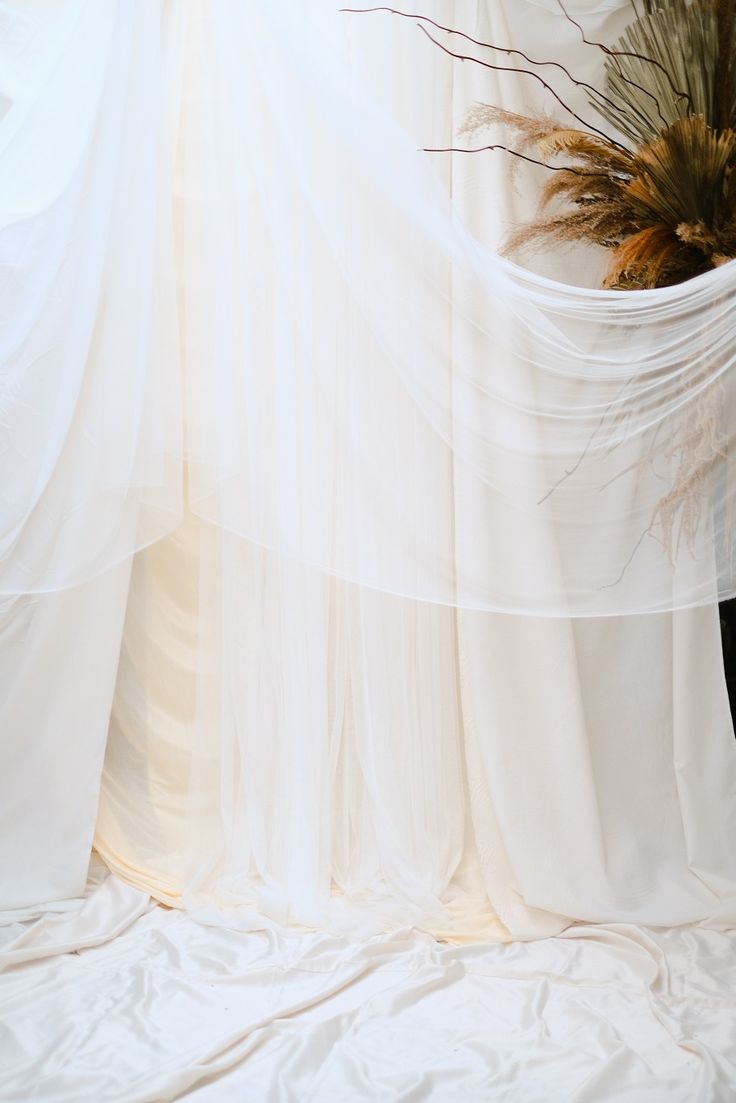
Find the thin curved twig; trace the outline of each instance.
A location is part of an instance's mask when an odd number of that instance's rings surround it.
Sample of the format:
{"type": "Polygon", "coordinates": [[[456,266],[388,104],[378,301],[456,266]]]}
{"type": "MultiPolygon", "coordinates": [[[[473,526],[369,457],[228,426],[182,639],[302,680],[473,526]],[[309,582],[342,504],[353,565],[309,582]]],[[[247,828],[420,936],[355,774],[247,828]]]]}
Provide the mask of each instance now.
{"type": "Polygon", "coordinates": [[[562,172],[568,172],[581,177],[601,178],[610,179],[610,174],[603,172],[593,172],[565,165],[553,165],[529,156],[500,143],[495,143],[479,147],[470,148],[464,147],[423,147],[421,152],[432,153],[477,153],[500,150],[529,163],[537,165],[551,171],[562,172]]]}
{"type": "Polygon", "coordinates": [[[377,6],[369,8],[340,8],[340,12],[357,14],[383,12],[429,24],[450,35],[454,35],[480,47],[510,56],[518,56],[531,65],[558,68],[573,85],[594,95],[614,110],[622,110],[622,106],[590,83],[575,78],[565,65],[558,61],[535,59],[520,49],[500,46],[474,37],[460,30],[444,25],[429,17],[418,13],[407,12],[387,6],[377,6]]]}
{"type": "Polygon", "coordinates": [[[514,73],[531,76],[541,84],[572,117],[576,119],[590,134],[592,132],[630,157],[631,151],[603,131],[589,123],[572,109],[565,102],[545,80],[538,74],[531,70],[516,67],[504,66],[481,60],[470,55],[464,55],[451,50],[440,42],[421,24],[416,24],[419,28],[440,50],[457,60],[464,61],[470,61],[483,67],[496,71],[514,73]]]}

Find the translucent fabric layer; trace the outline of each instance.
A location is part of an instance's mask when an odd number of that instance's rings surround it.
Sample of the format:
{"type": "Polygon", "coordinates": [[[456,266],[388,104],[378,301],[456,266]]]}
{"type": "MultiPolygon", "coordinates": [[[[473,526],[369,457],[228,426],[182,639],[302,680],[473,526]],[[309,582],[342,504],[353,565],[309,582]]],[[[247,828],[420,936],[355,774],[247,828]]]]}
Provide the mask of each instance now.
{"type": "Polygon", "coordinates": [[[187,297],[183,326],[191,410],[191,505],[200,516],[303,564],[371,588],[460,607],[554,616],[602,615],[663,610],[710,602],[734,590],[730,537],[734,263],[679,288],[633,294],[584,290],[539,277],[500,259],[467,230],[428,157],[366,90],[345,58],[345,19],[355,42],[369,16],[335,16],[328,5],[310,5],[309,16],[286,5],[210,5],[197,27],[188,75],[182,174],[193,195],[181,220],[187,297]]]}
{"type": "Polygon", "coordinates": [[[298,563],[375,590],[464,608],[562,617],[642,613],[705,604],[736,592],[732,539],[733,321],[736,265],[730,264],[678,288],[636,293],[588,291],[533,274],[503,260],[471,233],[447,193],[444,164],[416,147],[453,136],[416,135],[364,81],[355,44],[372,17],[340,15],[331,3],[170,4],[160,12],[155,5],[71,2],[51,8],[40,1],[8,11],[8,109],[0,123],[5,163],[2,188],[3,520],[2,592],[10,595],[61,588],[83,581],[176,527],[185,481],[192,513],[298,563]],[[186,43],[184,99],[178,97],[182,43],[186,43]]]}
{"type": "MultiPolygon", "coordinates": [[[[299,560],[300,544],[284,555],[282,538],[321,532],[302,497],[300,466],[339,481],[361,422],[328,453],[332,421],[321,419],[321,395],[305,385],[292,402],[293,370],[304,347],[271,292],[293,263],[285,245],[278,264],[269,250],[290,205],[278,203],[268,235],[252,210],[260,157],[272,158],[277,124],[272,119],[249,159],[236,159],[239,128],[226,129],[236,75],[218,62],[232,39],[245,59],[237,81],[252,79],[247,33],[269,45],[253,4],[247,26],[239,3],[192,11],[186,37],[176,220],[184,322],[182,348],[189,383],[193,506],[211,509],[212,523],[191,511],[183,528],[135,558],[102,786],[96,845],[116,874],[208,922],[270,930],[282,923],[361,933],[411,924],[453,941],[539,938],[577,921],[730,926],[736,914],[733,792],[736,766],[715,607],[640,617],[563,619],[499,614],[428,603],[355,585],[299,560]],[[251,439],[253,479],[243,502],[264,527],[283,517],[276,551],[241,537],[234,512],[224,529],[224,507],[241,505],[216,479],[215,445],[232,461],[233,486],[243,488],[242,454],[251,439]],[[265,283],[234,294],[227,280],[242,281],[246,263],[260,266],[265,283]],[[257,347],[264,353],[252,367],[244,350],[257,347]],[[210,233],[230,203],[231,221],[210,233]],[[247,257],[245,226],[249,225],[255,254],[247,257]],[[287,471],[279,462],[292,448],[295,456],[287,471]]],[[[472,99],[472,87],[405,22],[389,28],[357,17],[323,47],[346,55],[372,101],[413,134],[433,134],[449,145],[453,117],[472,99]]],[[[457,218],[491,241],[517,201],[503,162],[456,158],[434,162],[436,192],[451,191],[457,218]]],[[[449,463],[425,472],[436,488],[438,511],[454,496],[455,535],[482,565],[490,546],[506,573],[528,552],[474,496],[479,480],[459,477],[449,463]]],[[[457,3],[454,18],[484,37],[543,44],[564,21],[544,12],[532,29],[514,2],[457,3]]],[[[367,565],[373,561],[365,518],[382,499],[358,479],[349,484],[364,497],[338,499],[362,523],[367,565]]],[[[314,340],[327,349],[344,316],[326,311],[314,319],[314,340]]],[[[302,268],[294,295],[317,299],[325,267],[302,268]]],[[[596,67],[571,33],[560,46],[577,72],[596,67]]],[[[382,422],[392,448],[406,450],[389,402],[382,422]]],[[[504,88],[511,107],[536,106],[519,80],[504,88]]],[[[453,545],[440,520],[419,549],[453,545]]],[[[543,556],[546,527],[538,526],[541,580],[555,577],[543,556]]],[[[556,271],[578,274],[577,258],[553,258],[556,271]]],[[[422,9],[442,18],[447,0],[422,9]]],[[[298,119],[300,102],[280,101],[298,119]]],[[[325,502],[321,520],[340,516],[325,502]]]]}
{"type": "Polygon", "coordinates": [[[0,359],[0,593],[11,595],[59,589],[85,581],[178,525],[181,503],[181,396],[172,241],[171,192],[174,129],[178,112],[175,31],[162,35],[162,13],[156,4],[33,0],[27,4],[3,6],[0,40],[4,79],[0,142],[0,359]]]}

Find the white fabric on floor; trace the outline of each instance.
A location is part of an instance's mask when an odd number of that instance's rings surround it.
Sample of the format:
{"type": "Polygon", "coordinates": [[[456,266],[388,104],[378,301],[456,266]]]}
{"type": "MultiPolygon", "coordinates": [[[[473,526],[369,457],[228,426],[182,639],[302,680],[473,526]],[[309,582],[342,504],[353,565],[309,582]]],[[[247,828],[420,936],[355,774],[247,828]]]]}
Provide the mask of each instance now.
{"type": "Polygon", "coordinates": [[[325,1103],[442,1101],[545,1103],[730,1103],[736,1078],[736,937],[693,927],[667,931],[622,925],[576,926],[556,938],[504,945],[448,946],[414,930],[400,929],[359,942],[320,933],[278,930],[242,933],[151,904],[145,894],[97,871],[89,896],[41,919],[18,923],[0,949],[2,980],[0,1042],[3,1069],[0,1098],[4,1103],[39,1100],[49,1103],[166,1103],[170,1100],[225,1103],[241,1099],[325,1103]]]}
{"type": "MultiPolygon", "coordinates": [[[[588,1103],[730,1103],[736,1078],[734,992],[736,761],[723,679],[716,608],[575,624],[461,611],[365,591],[285,560],[190,516],[183,528],[136,556],[98,818],[98,846],[129,886],[96,868],[90,898],[77,903],[90,842],[128,566],[60,594],[13,597],[2,610],[11,706],[3,715],[2,805],[20,831],[4,830],[2,880],[4,939],[0,999],[0,1097],[5,1103],[263,1099],[503,1100],[588,1103]],[[190,913],[153,906],[147,894],[188,906],[190,913]]],[[[472,97],[478,72],[452,69],[430,48],[413,50],[409,24],[386,31],[355,21],[348,32],[355,61],[413,134],[446,140],[472,97]]],[[[519,3],[438,2],[423,9],[509,43],[565,49],[582,76],[600,60],[584,51],[553,5],[519,3]]],[[[70,526],[92,524],[92,564],[149,542],[176,523],[179,487],[164,477],[165,495],[141,493],[118,529],[94,503],[51,498],[70,526]]],[[[485,241],[497,241],[503,218],[528,207],[531,184],[513,193],[502,162],[456,157],[443,171],[459,210],[485,241]]],[[[139,413],[174,383],[156,356],[148,378],[141,357],[106,410],[123,447],[124,475],[157,476],[162,444],[139,413]]],[[[139,162],[165,188],[166,165],[153,162],[148,130],[125,135],[114,196],[123,203],[139,162]]],[[[145,85],[140,68],[92,66],[79,80],[112,81],[105,94],[119,105],[145,85]]],[[[124,25],[148,43],[145,72],[155,72],[158,17],[147,3],[117,9],[124,25]]],[[[95,47],[81,51],[88,65],[116,39],[107,7],[69,3],[67,35],[97,6],[95,47]]],[[[463,485],[457,480],[459,531],[482,559],[493,519],[476,513],[463,531],[463,485]]],[[[57,442],[68,462],[93,475],[83,423],[57,442]]],[[[512,81],[484,84],[484,98],[535,107],[533,92],[512,81]]],[[[610,38],[623,13],[581,2],[593,36],[610,38]]],[[[26,8],[34,36],[52,6],[37,0],[26,8]]],[[[146,346],[145,313],[125,333],[146,346]]],[[[70,546],[33,543],[68,564],[70,546]]],[[[66,270],[91,275],[76,253],[66,270]]],[[[166,450],[179,447],[174,417],[166,450]]],[[[127,238],[113,219],[118,249],[127,238]]]]}

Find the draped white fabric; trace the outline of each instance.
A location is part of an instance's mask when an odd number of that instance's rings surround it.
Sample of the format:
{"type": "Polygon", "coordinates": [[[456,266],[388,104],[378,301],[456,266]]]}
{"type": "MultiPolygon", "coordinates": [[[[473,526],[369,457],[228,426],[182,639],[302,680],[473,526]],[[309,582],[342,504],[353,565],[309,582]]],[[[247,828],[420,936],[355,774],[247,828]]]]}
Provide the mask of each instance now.
{"type": "MultiPolygon", "coordinates": [[[[57,589],[85,580],[173,528],[180,516],[182,454],[188,464],[188,499],[194,514],[302,564],[381,591],[460,607],[565,617],[650,612],[706,604],[734,592],[731,453],[734,263],[677,287],[634,295],[573,288],[509,264],[473,234],[417,143],[451,143],[453,121],[433,89],[420,128],[397,126],[395,104],[380,105],[345,53],[346,27],[356,44],[369,17],[341,15],[329,0],[309,5],[181,4],[158,6],[71,3],[46,23],[41,0],[8,17],[12,76],[4,128],[3,261],[8,273],[3,335],[6,424],[3,590],[8,595],[57,589]],[[699,492],[661,514],[689,456],[685,483],[699,492]],[[183,337],[185,435],[181,425],[179,329],[183,337]],[[180,279],[180,326],[174,300],[174,267],[180,279]],[[49,70],[64,91],[49,96],[49,70]],[[171,201],[176,136],[176,203],[171,201]]],[[[390,28],[408,48],[395,55],[399,88],[433,46],[411,26],[418,44],[390,28]]]]}
{"type": "Polygon", "coordinates": [[[498,1097],[513,1103],[546,1103],[549,1099],[590,1103],[730,1103],[736,1071],[736,965],[732,937],[712,930],[577,925],[558,937],[529,944],[449,946],[406,928],[358,942],[315,932],[244,932],[195,922],[187,914],[152,907],[145,894],[93,870],[87,895],[35,921],[24,916],[0,944],[4,1016],[1,1101],[42,1100],[46,1103],[157,1103],[178,1099],[193,1103],[229,1103],[237,1099],[372,1103],[376,1100],[485,1103],[498,1097]]]}
{"type": "MultiPolygon", "coordinates": [[[[374,104],[343,59],[339,29],[314,6],[308,19],[285,7],[214,5],[196,28],[185,83],[182,225],[185,365],[192,404],[189,420],[190,497],[194,513],[269,549],[339,577],[387,592],[463,607],[562,616],[657,611],[713,602],[718,593],[732,593],[728,443],[736,265],[728,265],[686,285],[646,294],[585,292],[535,276],[500,260],[470,233],[413,140],[374,104]],[[657,507],[675,483],[683,449],[694,448],[695,427],[713,416],[720,426],[698,469],[702,522],[690,530],[687,501],[671,548],[657,507]]],[[[451,141],[452,115],[438,123],[446,145],[451,141]]],[[[395,63],[413,72],[416,49],[395,63]]]]}
{"type": "MultiPolygon", "coordinates": [[[[627,1099],[729,1099],[734,1025],[728,978],[714,979],[732,951],[736,913],[736,758],[721,663],[716,597],[734,592],[729,536],[733,264],[685,287],[640,295],[604,294],[571,286],[595,280],[597,256],[540,258],[537,276],[494,258],[504,227],[529,211],[536,184],[494,155],[425,155],[418,146],[448,146],[465,109],[477,97],[525,110],[549,106],[531,83],[451,63],[408,21],[382,14],[336,17],[332,3],[23,1],[0,9],[1,88],[2,430],[0,906],[8,909],[6,998],[13,1075],[0,1098],[101,1099],[302,1097],[307,1069],[314,1098],[372,1098],[366,1060],[391,1098],[516,1098],[627,1099]],[[701,524],[670,559],[649,525],[678,461],[667,446],[704,402],[719,412],[719,453],[704,473],[701,524]],[[458,1064],[434,1064],[423,1080],[402,1079],[402,1066],[427,1060],[409,1041],[438,1037],[473,1006],[479,1025],[463,1018],[458,1064]],[[33,1087],[38,1015],[57,1024],[69,981],[91,1009],[75,1034],[50,1031],[41,1086],[33,1087]],[[414,1015],[392,1064],[378,1066],[370,1036],[384,1037],[402,1006],[414,1015]],[[96,846],[113,872],[79,905],[96,817],[96,846]],[[282,1018],[304,1012],[307,1033],[283,1065],[282,1018]],[[346,1022],[354,1023],[355,1050],[317,1071],[346,1022]],[[398,970],[406,978],[380,1008],[360,1009],[398,970]],[[568,1051],[597,1021],[606,1023],[574,1068],[568,1051]],[[108,1033],[90,1027],[121,995],[128,995],[108,1033]],[[440,950],[422,931],[449,943],[484,942],[486,946],[440,950]],[[191,914],[151,909],[146,894],[191,914]],[[550,975],[563,978],[545,1013],[550,975]],[[483,1049],[495,1037],[494,1080],[483,1049]],[[544,939],[536,947],[503,947],[509,940],[544,939]],[[23,1001],[24,985],[34,985],[38,1009],[23,1001]],[[237,988],[238,1028],[226,1014],[237,988]],[[547,1037],[539,1065],[527,1053],[547,1037]]],[[[547,0],[426,0],[422,12],[486,40],[564,56],[578,76],[595,79],[601,62],[547,0]]],[[[592,36],[610,41],[628,18],[626,4],[578,2],[592,36]]]]}
{"type": "MultiPolygon", "coordinates": [[[[278,175],[254,195],[262,160],[277,159],[292,140],[272,134],[279,119],[261,118],[263,155],[236,171],[240,135],[252,132],[232,110],[254,110],[227,66],[233,43],[258,42],[248,78],[290,87],[280,39],[267,59],[271,16],[256,5],[245,28],[226,6],[192,10],[185,38],[177,217],[185,370],[195,400],[189,468],[196,511],[178,533],[138,557],[134,570],[98,820],[97,845],[114,870],[168,902],[219,907],[253,927],[271,920],[366,932],[409,922],[449,938],[537,937],[577,919],[668,924],[733,921],[736,877],[731,837],[736,759],[722,675],[715,609],[640,618],[580,621],[503,616],[415,601],[352,584],[305,563],[306,547],[283,547],[289,533],[322,535],[320,501],[299,482],[332,472],[342,534],[371,562],[374,532],[362,528],[373,498],[366,484],[343,484],[351,464],[318,404],[353,388],[368,425],[385,427],[397,456],[397,502],[428,546],[516,569],[523,534],[479,492],[473,471],[436,455],[424,468],[421,419],[371,374],[372,398],[355,370],[366,345],[343,334],[342,360],[309,356],[304,347],[341,327],[342,310],[325,301],[307,328],[294,333],[292,303],[316,284],[337,295],[329,258],[289,220],[298,194],[268,206],[278,175]],[[234,466],[230,489],[212,497],[212,523],[202,523],[204,471],[218,469],[215,448],[234,466]],[[278,553],[245,539],[231,508],[269,525],[280,511],[278,553]],[[429,486],[434,514],[428,527],[411,512],[429,486]],[[243,350],[261,325],[267,352],[253,360],[243,350]],[[273,250],[282,222],[294,247],[294,259],[273,250]],[[288,295],[273,290],[294,276],[305,265],[288,295]],[[319,376],[327,361],[336,369],[331,383],[319,376]]],[[[466,82],[411,27],[397,21],[394,39],[366,17],[352,17],[346,48],[369,93],[400,114],[403,127],[448,145],[456,115],[480,91],[473,70],[466,82]],[[431,99],[406,95],[407,74],[434,93],[431,99]]],[[[440,163],[460,217],[490,237],[518,203],[508,193],[504,165],[440,163]]],[[[489,39],[520,40],[519,16],[494,6],[485,17],[460,4],[456,14],[489,39]]],[[[519,582],[551,579],[554,537],[537,521],[539,573],[525,563],[519,582]]],[[[466,344],[467,358],[482,356],[470,334],[459,334],[454,311],[444,314],[444,357],[466,344]]],[[[560,21],[550,16],[535,28],[537,53],[560,21]]],[[[249,97],[264,111],[280,101],[254,88],[249,97]]],[[[361,436],[354,417],[347,417],[350,445],[361,436]]],[[[404,561],[419,580],[422,560],[413,556],[404,561]]],[[[514,102],[535,104],[522,85],[514,102]]],[[[422,270],[424,254],[411,253],[411,263],[422,270]]],[[[480,398],[476,418],[485,426],[486,411],[480,398]]],[[[395,516],[389,530],[403,544],[395,516]]],[[[485,94],[512,95],[500,85],[485,94]]],[[[319,56],[338,48],[325,40],[319,56]]]]}
{"type": "Polygon", "coordinates": [[[6,105],[1,132],[3,167],[0,201],[0,262],[2,266],[2,548],[0,592],[10,595],[48,591],[84,582],[176,526],[180,515],[181,429],[170,201],[173,140],[178,101],[167,56],[175,44],[162,39],[159,12],[143,5],[85,4],[78,0],[57,5],[38,1],[5,8],[2,42],[6,105]]]}

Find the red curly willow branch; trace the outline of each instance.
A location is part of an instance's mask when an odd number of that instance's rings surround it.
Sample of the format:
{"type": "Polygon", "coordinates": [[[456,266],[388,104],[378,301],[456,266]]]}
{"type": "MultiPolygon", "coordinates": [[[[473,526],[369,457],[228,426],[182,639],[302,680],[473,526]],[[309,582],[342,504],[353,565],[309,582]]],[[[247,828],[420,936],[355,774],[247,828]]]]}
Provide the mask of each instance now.
{"type": "MultiPolygon", "coordinates": [[[[454,51],[444,45],[428,31],[421,21],[416,24],[432,43],[449,56],[460,61],[469,61],[488,69],[499,72],[507,72],[530,76],[542,85],[549,92],[565,111],[569,114],[589,132],[593,133],[614,145],[625,154],[631,154],[629,149],[613,139],[603,131],[589,123],[568,106],[553,88],[537,73],[531,70],[516,67],[504,66],[482,60],[471,55],[465,55],[454,51]]],[[[343,8],[339,11],[360,14],[379,10],[409,18],[409,14],[387,7],[378,7],[367,9],[353,9],[343,8]]],[[[447,29],[431,20],[420,16],[419,18],[443,30],[447,29]]],[[[468,39],[475,42],[468,36],[462,35],[468,39]]]]}
{"type": "Polygon", "coordinates": [[[613,139],[603,131],[590,124],[567,105],[564,101],[544,79],[533,71],[509,66],[503,66],[481,60],[471,56],[461,54],[451,50],[438,41],[426,28],[418,24],[420,30],[442,51],[457,60],[472,62],[495,71],[515,73],[529,75],[539,82],[555,99],[558,103],[590,133],[594,133],[608,143],[615,146],[625,154],[630,155],[629,149],[613,139]]]}
{"type": "Polygon", "coordinates": [[[510,155],[552,171],[563,172],[568,172],[581,177],[601,178],[610,179],[610,174],[603,172],[593,172],[566,165],[555,165],[539,160],[499,143],[472,148],[460,147],[424,147],[422,151],[429,153],[476,153],[499,150],[506,152],[510,155]]]}
{"type": "MultiPolygon", "coordinates": [[[[359,14],[363,13],[384,12],[425,22],[446,33],[456,35],[483,48],[503,53],[509,56],[519,56],[532,65],[539,66],[553,67],[561,70],[573,85],[584,89],[614,110],[623,111],[622,105],[606,95],[594,86],[575,78],[564,65],[556,61],[535,59],[518,49],[499,46],[476,38],[456,29],[443,25],[429,17],[416,13],[409,13],[386,6],[376,6],[369,8],[340,8],[341,12],[359,14]]],[[[646,56],[624,51],[613,51],[601,44],[587,40],[580,25],[563,9],[566,18],[580,31],[585,44],[597,47],[615,59],[619,56],[632,56],[661,67],[659,62],[646,56]]],[[[664,127],[669,125],[656,95],[632,79],[624,76],[619,65],[619,72],[624,82],[639,91],[654,103],[658,115],[664,127]]],[[[690,100],[688,93],[672,88],[676,95],[690,100]]]]}
{"type": "Polygon", "coordinates": [[[473,44],[492,51],[502,53],[508,56],[517,56],[534,66],[552,67],[560,70],[573,85],[587,91],[615,110],[621,110],[620,104],[589,83],[576,79],[562,63],[557,61],[535,59],[521,50],[514,48],[499,46],[476,38],[460,30],[444,25],[429,17],[418,13],[406,12],[386,6],[378,6],[369,8],[340,8],[340,12],[357,14],[383,12],[429,24],[439,30],[461,38],[473,44]]]}

